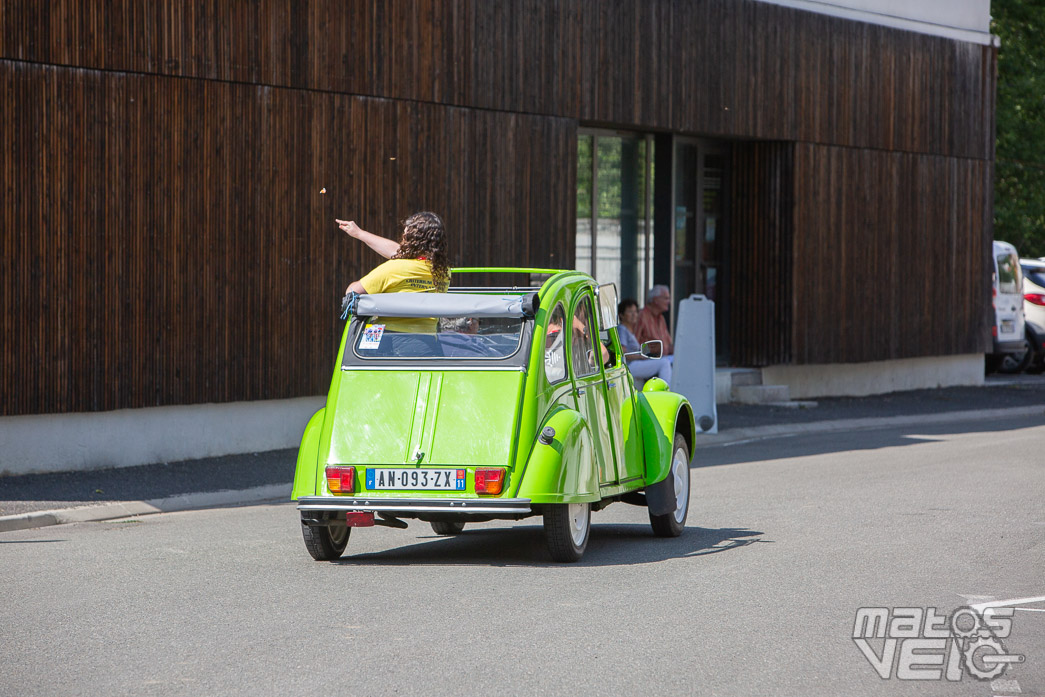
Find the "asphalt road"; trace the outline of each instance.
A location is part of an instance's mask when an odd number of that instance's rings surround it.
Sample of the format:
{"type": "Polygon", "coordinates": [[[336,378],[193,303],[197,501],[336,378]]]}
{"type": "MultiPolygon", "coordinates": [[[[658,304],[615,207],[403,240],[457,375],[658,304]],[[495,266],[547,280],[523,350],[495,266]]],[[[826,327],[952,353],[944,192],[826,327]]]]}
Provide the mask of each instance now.
{"type": "Polygon", "coordinates": [[[405,530],[374,528],[354,531],[346,556],[337,563],[316,563],[306,554],[292,504],[163,514],[125,521],[70,525],[0,534],[0,695],[207,695],[334,694],[344,695],[475,694],[940,695],[1045,694],[1045,600],[1024,603],[1013,611],[1011,636],[1002,639],[1006,652],[1025,656],[993,684],[972,679],[905,681],[880,678],[851,637],[858,607],[934,607],[946,615],[963,604],[1045,597],[1045,428],[1040,417],[1002,423],[979,423],[783,438],[697,451],[689,529],[677,540],[652,538],[644,510],[619,503],[596,515],[591,542],[582,563],[558,566],[547,561],[537,520],[472,525],[458,538],[438,538],[422,523],[405,530]]]}

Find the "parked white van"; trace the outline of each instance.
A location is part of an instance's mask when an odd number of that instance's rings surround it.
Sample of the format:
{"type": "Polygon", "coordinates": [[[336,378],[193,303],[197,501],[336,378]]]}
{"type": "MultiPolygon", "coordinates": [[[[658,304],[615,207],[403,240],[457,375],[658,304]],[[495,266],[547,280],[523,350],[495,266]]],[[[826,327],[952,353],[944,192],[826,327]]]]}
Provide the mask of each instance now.
{"type": "Polygon", "coordinates": [[[1018,254],[1014,246],[1005,242],[993,241],[993,272],[992,276],[994,321],[992,353],[987,354],[986,361],[987,372],[992,372],[998,369],[1007,356],[1013,354],[1022,354],[1028,350],[1025,335],[1025,318],[1023,306],[1023,280],[1018,254]]]}

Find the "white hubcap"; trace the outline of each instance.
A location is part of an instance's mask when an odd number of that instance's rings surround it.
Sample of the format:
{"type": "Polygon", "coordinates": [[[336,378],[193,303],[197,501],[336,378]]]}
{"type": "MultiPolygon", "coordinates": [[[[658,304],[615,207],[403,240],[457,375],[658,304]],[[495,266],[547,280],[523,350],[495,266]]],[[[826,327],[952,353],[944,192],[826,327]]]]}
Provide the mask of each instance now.
{"type": "Polygon", "coordinates": [[[575,546],[579,547],[584,543],[587,533],[589,521],[587,504],[576,504],[570,503],[568,510],[571,537],[575,546]]]}
{"type": "Polygon", "coordinates": [[[689,464],[684,454],[684,450],[680,448],[675,451],[672,466],[672,472],[676,505],[674,516],[677,523],[682,523],[686,515],[690,490],[689,473],[689,464]]]}

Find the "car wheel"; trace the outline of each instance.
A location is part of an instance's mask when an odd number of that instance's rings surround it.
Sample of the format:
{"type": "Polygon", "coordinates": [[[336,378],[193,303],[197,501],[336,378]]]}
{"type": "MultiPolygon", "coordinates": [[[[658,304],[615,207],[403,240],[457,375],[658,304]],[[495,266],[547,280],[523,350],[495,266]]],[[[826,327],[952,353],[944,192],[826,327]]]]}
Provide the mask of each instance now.
{"type": "Polygon", "coordinates": [[[575,562],[581,558],[586,548],[590,533],[590,503],[571,503],[569,504],[552,504],[546,507],[543,516],[544,534],[547,546],[553,560],[560,562],[575,562]]]}
{"type": "Polygon", "coordinates": [[[312,526],[302,523],[302,532],[306,547],[311,556],[318,561],[330,561],[340,558],[347,546],[351,530],[348,526],[312,526]]]}
{"type": "Polygon", "coordinates": [[[652,486],[667,488],[666,498],[675,500],[675,510],[663,515],[648,515],[655,535],[659,537],[677,537],[683,532],[688,515],[690,492],[690,482],[689,453],[687,444],[682,434],[676,434],[670,471],[665,479],[652,486]]]}
{"type": "Polygon", "coordinates": [[[1006,354],[1003,359],[999,368],[999,372],[1010,374],[1014,374],[1022,372],[1030,363],[1033,357],[1033,353],[1028,340],[1024,339],[1023,344],[1023,348],[1019,353],[1006,354]]]}
{"type": "Polygon", "coordinates": [[[434,532],[439,535],[449,536],[459,534],[463,531],[465,524],[464,522],[452,521],[432,521],[431,526],[434,532]]]}

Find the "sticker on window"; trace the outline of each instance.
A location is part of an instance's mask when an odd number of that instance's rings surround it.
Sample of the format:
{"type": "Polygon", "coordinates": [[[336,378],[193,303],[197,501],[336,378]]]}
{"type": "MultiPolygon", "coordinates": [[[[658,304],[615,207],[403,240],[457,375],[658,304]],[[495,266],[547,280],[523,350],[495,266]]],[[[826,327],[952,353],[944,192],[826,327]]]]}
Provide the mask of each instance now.
{"type": "Polygon", "coordinates": [[[380,347],[381,339],[386,325],[381,324],[375,325],[367,324],[364,328],[363,334],[358,346],[359,349],[377,349],[380,347]]]}

